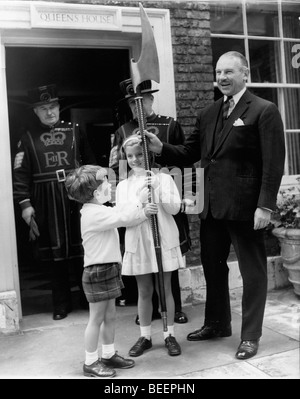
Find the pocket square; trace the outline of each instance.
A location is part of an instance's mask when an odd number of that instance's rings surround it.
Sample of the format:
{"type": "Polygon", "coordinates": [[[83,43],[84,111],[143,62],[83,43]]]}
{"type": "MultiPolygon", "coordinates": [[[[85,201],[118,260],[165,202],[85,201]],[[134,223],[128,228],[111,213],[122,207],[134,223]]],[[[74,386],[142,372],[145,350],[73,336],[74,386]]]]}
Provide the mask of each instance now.
{"type": "Polygon", "coordinates": [[[243,121],[239,118],[240,119],[235,120],[235,123],[234,121],[233,126],[245,126],[243,121]]]}

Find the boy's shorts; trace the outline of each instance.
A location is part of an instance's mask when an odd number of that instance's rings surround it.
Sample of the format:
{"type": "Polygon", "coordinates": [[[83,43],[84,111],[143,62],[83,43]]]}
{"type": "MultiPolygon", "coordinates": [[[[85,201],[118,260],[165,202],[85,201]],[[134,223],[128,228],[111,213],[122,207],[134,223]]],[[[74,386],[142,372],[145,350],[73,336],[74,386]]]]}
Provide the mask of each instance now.
{"type": "Polygon", "coordinates": [[[121,276],[121,265],[118,263],[106,263],[104,264],[98,264],[85,267],[83,272],[82,279],[83,289],[87,299],[88,303],[94,303],[107,300],[114,299],[121,296],[121,290],[124,286],[121,276]]]}

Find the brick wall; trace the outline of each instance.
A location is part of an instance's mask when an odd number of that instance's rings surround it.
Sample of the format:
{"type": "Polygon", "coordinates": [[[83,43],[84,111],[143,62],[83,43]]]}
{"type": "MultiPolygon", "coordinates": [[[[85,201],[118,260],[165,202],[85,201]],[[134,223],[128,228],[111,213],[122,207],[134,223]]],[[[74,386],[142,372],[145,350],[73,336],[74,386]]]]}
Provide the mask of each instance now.
{"type": "MultiPolygon", "coordinates": [[[[171,2],[163,2],[163,5],[170,10],[171,28],[173,51],[177,115],[178,120],[184,129],[186,134],[190,134],[193,129],[198,111],[213,101],[214,96],[213,85],[213,77],[212,56],[210,34],[210,17],[208,4],[196,2],[171,2]]],[[[188,266],[197,265],[201,264],[200,257],[199,232],[200,228],[200,223],[198,215],[189,215],[189,220],[190,232],[192,243],[192,249],[186,256],[188,266]]],[[[162,2],[157,3],[162,8],[162,2]]]]}

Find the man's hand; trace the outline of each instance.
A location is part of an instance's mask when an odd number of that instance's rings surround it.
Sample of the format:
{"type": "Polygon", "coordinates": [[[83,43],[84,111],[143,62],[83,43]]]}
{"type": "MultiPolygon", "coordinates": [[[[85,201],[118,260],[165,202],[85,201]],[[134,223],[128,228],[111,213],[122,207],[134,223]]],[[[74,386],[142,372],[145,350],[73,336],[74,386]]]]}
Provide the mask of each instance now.
{"type": "Polygon", "coordinates": [[[267,210],[268,209],[257,208],[254,215],[254,230],[262,229],[266,227],[267,227],[270,222],[271,216],[271,211],[267,210]]]}
{"type": "Polygon", "coordinates": [[[35,216],[35,211],[33,207],[31,206],[28,207],[22,210],[22,217],[25,222],[29,225],[30,225],[32,215],[33,216],[35,216]]]}
{"type": "Polygon", "coordinates": [[[186,198],[182,200],[181,207],[181,212],[184,212],[188,214],[191,213],[193,213],[193,211],[195,207],[195,201],[194,201],[190,199],[186,198]]]}
{"type": "Polygon", "coordinates": [[[156,135],[145,130],[144,133],[145,135],[148,139],[148,147],[150,151],[157,154],[161,154],[163,148],[163,144],[160,140],[156,135]]]}

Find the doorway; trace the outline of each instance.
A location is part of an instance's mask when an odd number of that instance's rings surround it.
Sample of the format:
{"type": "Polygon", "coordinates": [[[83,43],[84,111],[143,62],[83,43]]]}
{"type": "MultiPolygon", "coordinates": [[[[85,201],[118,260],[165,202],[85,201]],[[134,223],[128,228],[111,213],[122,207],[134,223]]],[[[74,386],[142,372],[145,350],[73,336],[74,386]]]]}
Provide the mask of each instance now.
{"type": "MultiPolygon", "coordinates": [[[[56,83],[60,99],[62,120],[78,123],[87,136],[96,157],[97,163],[103,166],[108,166],[109,154],[113,135],[116,129],[127,117],[116,111],[116,105],[121,95],[119,88],[119,82],[130,77],[129,62],[129,49],[118,49],[34,47],[22,47],[6,47],[6,72],[11,158],[13,162],[21,132],[24,127],[30,126],[34,114],[28,106],[27,93],[29,89],[43,85],[56,83]]],[[[20,290],[23,315],[51,312],[52,308],[50,277],[50,270],[46,263],[38,262],[34,254],[36,249],[28,242],[28,227],[22,219],[19,206],[14,205],[17,243],[17,249],[20,283],[20,290]]],[[[74,297],[73,303],[77,304],[78,289],[75,282],[77,278],[71,276],[71,286],[74,297]]]]}

